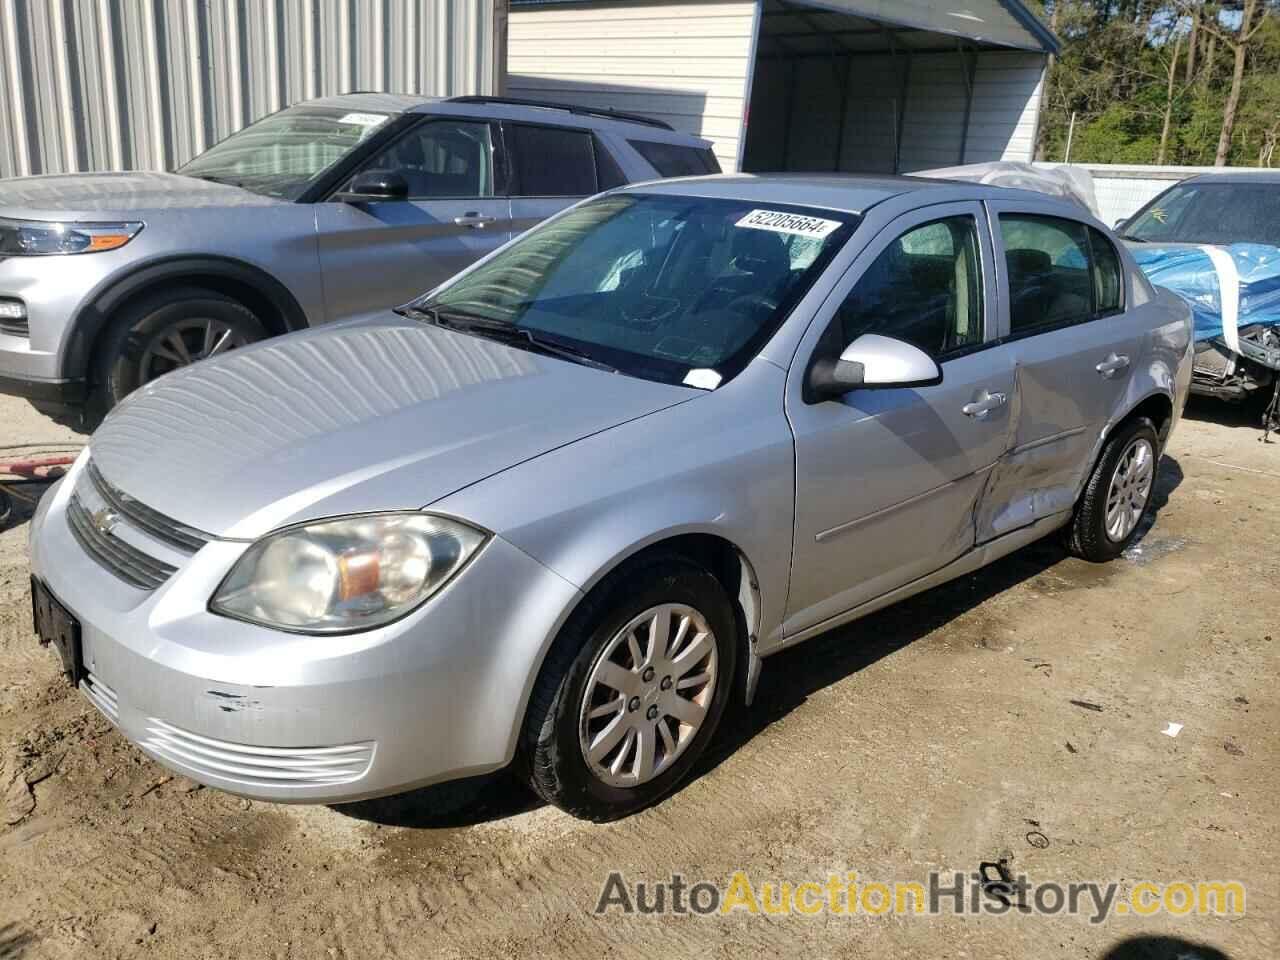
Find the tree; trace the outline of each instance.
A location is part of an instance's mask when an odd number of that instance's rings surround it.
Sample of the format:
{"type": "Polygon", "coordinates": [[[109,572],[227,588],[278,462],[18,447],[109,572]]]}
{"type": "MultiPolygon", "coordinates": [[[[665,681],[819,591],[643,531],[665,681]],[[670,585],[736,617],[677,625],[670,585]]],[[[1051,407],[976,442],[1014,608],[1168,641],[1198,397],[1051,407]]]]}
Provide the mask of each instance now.
{"type": "Polygon", "coordinates": [[[1061,160],[1071,116],[1077,115],[1072,159],[1082,162],[1280,164],[1280,0],[1046,0],[1042,12],[1062,41],[1061,53],[1051,61],[1044,85],[1039,158],[1061,160]]]}
{"type": "Polygon", "coordinates": [[[1244,80],[1246,61],[1250,42],[1264,24],[1267,14],[1261,0],[1244,0],[1240,25],[1234,34],[1223,32],[1220,21],[1206,22],[1201,26],[1219,39],[1232,51],[1233,59],[1232,81],[1223,114],[1223,120],[1214,163],[1215,166],[1225,166],[1232,142],[1232,135],[1244,80]]]}

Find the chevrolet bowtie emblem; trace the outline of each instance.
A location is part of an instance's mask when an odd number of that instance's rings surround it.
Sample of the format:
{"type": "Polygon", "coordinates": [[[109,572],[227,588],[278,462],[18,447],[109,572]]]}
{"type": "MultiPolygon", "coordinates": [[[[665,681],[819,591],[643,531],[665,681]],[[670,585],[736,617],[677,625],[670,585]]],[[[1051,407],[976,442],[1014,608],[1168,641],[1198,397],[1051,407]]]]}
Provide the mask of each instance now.
{"type": "Polygon", "coordinates": [[[119,515],[106,506],[94,512],[91,516],[91,521],[94,527],[101,535],[106,536],[110,535],[119,522],[119,515]]]}

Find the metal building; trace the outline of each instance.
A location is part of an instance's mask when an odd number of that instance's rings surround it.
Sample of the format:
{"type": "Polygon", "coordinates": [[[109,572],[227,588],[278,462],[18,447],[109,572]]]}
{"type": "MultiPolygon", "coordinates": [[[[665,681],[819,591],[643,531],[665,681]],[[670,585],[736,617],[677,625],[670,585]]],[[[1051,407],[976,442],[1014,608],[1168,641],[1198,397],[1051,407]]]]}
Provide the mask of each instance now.
{"type": "Polygon", "coordinates": [[[506,0],[0,0],[0,177],[88,170],[171,169],[253,120],[298,100],[354,90],[392,91],[441,96],[496,92],[501,89],[506,0]]]}
{"type": "Polygon", "coordinates": [[[1031,161],[1034,149],[1044,71],[1058,40],[1019,0],[968,0],[963,4],[925,0],[511,0],[507,87],[510,94],[648,113],[713,141],[723,169],[755,171],[786,170],[901,172],[998,159],[1031,161]]]}

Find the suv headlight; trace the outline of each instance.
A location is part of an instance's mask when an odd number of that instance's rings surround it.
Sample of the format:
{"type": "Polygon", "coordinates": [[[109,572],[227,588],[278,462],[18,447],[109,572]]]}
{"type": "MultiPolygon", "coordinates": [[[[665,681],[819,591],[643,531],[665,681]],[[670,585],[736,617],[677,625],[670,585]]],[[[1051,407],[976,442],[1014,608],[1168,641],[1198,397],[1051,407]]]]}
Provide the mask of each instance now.
{"type": "Polygon", "coordinates": [[[319,634],[350,632],[375,628],[406,615],[447,583],[459,571],[486,540],[487,534],[458,521],[421,513],[367,515],[297,526],[269,535],[253,544],[232,569],[209,603],[211,612],[287,631],[319,634]]]}
{"type": "Polygon", "coordinates": [[[114,250],[126,244],[144,228],[142,222],[45,222],[0,218],[0,257],[64,255],[114,250]]]}

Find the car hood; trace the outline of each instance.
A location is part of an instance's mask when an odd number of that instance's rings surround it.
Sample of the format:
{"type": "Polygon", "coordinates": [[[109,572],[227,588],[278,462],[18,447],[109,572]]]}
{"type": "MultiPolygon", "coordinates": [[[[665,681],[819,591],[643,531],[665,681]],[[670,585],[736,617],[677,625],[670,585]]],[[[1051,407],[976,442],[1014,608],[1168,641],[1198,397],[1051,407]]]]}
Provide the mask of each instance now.
{"type": "Polygon", "coordinates": [[[294,334],[179,370],[144,387],[119,406],[91,438],[89,454],[103,476],[128,496],[169,517],[219,538],[253,538],[288,523],[354,513],[418,508],[523,461],[592,434],[698,396],[702,391],[614,374],[390,315],[383,318],[294,334]]]}
{"type": "Polygon", "coordinates": [[[0,215],[31,220],[130,219],[152,211],[208,207],[271,206],[287,202],[253,193],[235,186],[214,183],[177,174],[156,172],[119,172],[111,173],[52,175],[0,180],[0,215]]]}

